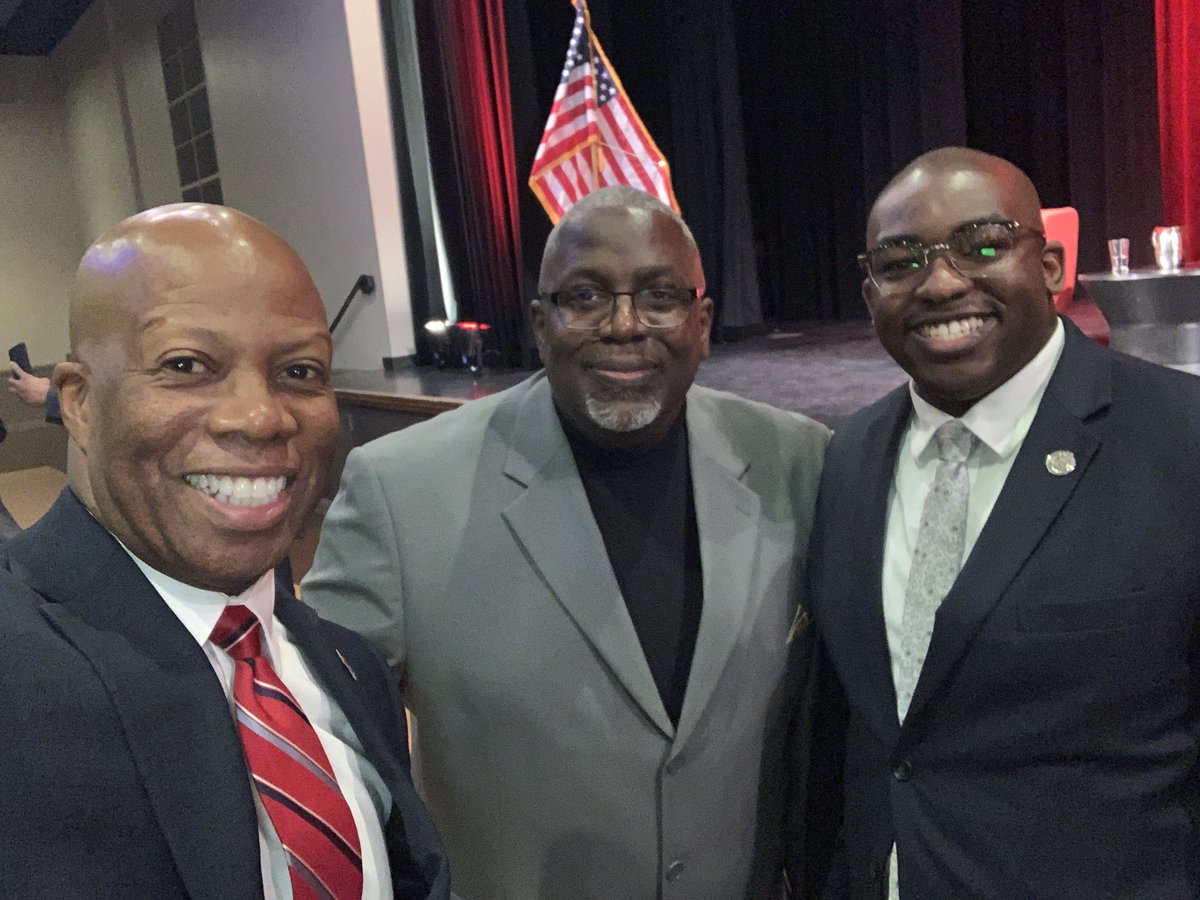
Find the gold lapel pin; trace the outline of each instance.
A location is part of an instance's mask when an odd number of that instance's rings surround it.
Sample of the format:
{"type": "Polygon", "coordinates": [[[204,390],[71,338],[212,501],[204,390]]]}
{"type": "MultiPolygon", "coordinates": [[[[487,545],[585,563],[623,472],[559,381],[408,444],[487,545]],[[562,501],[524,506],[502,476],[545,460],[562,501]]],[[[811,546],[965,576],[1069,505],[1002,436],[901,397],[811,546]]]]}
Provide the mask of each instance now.
{"type": "Polygon", "coordinates": [[[1076,458],[1071,450],[1056,450],[1046,456],[1045,465],[1048,472],[1053,475],[1058,476],[1068,475],[1076,469],[1076,458]]]}

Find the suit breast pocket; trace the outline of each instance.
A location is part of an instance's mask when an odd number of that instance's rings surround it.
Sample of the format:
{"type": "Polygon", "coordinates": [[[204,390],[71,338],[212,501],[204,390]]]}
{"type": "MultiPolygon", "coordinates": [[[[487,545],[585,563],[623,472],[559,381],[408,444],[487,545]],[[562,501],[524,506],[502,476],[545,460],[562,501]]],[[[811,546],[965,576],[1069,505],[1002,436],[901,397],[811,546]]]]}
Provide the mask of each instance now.
{"type": "Polygon", "coordinates": [[[1062,599],[1058,597],[1022,603],[1018,609],[1018,620],[1022,631],[1041,633],[1063,633],[1110,630],[1132,626],[1154,617],[1158,604],[1153,590],[1145,588],[1110,596],[1062,599]]]}

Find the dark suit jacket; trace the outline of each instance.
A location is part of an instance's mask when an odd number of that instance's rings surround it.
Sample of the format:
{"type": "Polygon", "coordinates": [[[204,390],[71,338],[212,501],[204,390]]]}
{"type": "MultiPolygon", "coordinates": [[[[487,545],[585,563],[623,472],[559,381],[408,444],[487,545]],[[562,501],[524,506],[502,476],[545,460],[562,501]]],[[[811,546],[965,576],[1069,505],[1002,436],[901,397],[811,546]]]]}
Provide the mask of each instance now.
{"type": "MultiPolygon", "coordinates": [[[[112,536],[92,518],[68,488],[41,521],[0,548],[0,721],[0,897],[187,897],[217,900],[262,897],[256,815],[240,744],[225,695],[205,655],[112,536]]],[[[384,829],[397,897],[449,897],[448,869],[436,832],[411,783],[404,718],[395,688],[382,663],[357,635],[319,619],[280,585],[275,611],[328,693],[346,715],[393,798],[393,814],[384,829]]]]}
{"type": "Polygon", "coordinates": [[[813,869],[832,868],[827,896],[881,897],[891,848],[897,841],[901,897],[1171,898],[1196,896],[1200,888],[1200,634],[1200,379],[1109,352],[1066,323],[1066,347],[993,511],[937,616],[929,652],[904,726],[899,726],[882,613],[881,572],[887,503],[897,448],[912,408],[904,387],[854,416],[835,435],[826,460],[810,559],[811,595],[818,634],[833,668],[818,722],[809,835],[813,869]],[[1071,450],[1077,465],[1069,475],[1050,474],[1045,458],[1055,450],[1071,450]],[[835,858],[822,860],[819,846],[841,818],[835,858]],[[832,775],[820,761],[840,763],[832,775]]]}

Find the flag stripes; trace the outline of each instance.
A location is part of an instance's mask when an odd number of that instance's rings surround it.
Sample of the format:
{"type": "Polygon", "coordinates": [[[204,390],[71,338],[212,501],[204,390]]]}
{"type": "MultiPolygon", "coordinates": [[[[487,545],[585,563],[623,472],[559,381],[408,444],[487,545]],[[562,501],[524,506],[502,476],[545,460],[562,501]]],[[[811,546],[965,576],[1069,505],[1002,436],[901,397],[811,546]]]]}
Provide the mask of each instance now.
{"type": "Polygon", "coordinates": [[[677,211],[668,164],[641,121],[590,26],[585,0],[575,0],[576,15],[564,68],[528,182],[554,223],[577,201],[598,188],[624,183],[650,193],[677,211]]]}

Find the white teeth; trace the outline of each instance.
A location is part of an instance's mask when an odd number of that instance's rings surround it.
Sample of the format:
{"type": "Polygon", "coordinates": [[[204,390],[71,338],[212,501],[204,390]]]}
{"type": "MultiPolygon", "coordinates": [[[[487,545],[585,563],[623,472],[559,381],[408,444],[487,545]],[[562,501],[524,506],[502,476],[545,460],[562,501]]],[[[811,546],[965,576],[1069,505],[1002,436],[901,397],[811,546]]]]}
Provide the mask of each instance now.
{"type": "Polygon", "coordinates": [[[984,319],[978,315],[965,318],[952,320],[948,322],[924,325],[917,328],[917,333],[923,337],[938,340],[955,340],[977,332],[983,327],[984,319]]]}
{"type": "Polygon", "coordinates": [[[285,476],[251,478],[226,476],[211,474],[186,475],[186,481],[192,486],[222,503],[237,506],[261,506],[275,501],[288,482],[285,476]]]}

